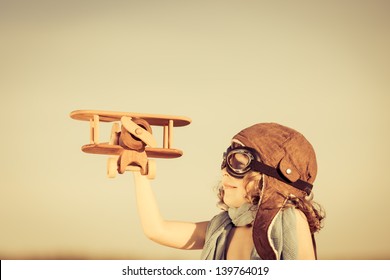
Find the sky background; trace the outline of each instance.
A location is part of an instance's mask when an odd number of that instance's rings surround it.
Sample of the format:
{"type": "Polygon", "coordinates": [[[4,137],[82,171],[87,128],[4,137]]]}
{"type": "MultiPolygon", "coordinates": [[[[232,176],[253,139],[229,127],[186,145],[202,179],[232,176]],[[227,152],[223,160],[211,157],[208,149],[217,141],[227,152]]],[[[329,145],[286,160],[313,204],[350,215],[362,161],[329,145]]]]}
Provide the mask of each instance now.
{"type": "MultiPolygon", "coordinates": [[[[147,239],[143,234],[137,214],[132,173],[126,173],[110,180],[106,176],[106,156],[85,154],[80,147],[89,142],[89,124],[69,118],[70,111],[81,109],[123,111],[187,116],[192,119],[191,125],[175,129],[174,146],[185,151],[181,159],[157,159],[157,177],[152,183],[162,214],[166,219],[190,221],[207,221],[217,213],[215,187],[219,180],[221,157],[232,136],[245,127],[260,122],[277,122],[300,131],[313,145],[317,154],[318,174],[314,189],[314,199],[325,207],[327,215],[323,230],[317,235],[318,259],[390,259],[389,179],[390,93],[389,67],[390,63],[390,5],[388,1],[252,1],[211,0],[207,1],[119,1],[46,1],[0,0],[0,124],[2,135],[0,142],[1,165],[0,188],[0,259],[199,259],[200,251],[184,251],[161,246],[147,239]]],[[[101,141],[108,141],[111,125],[101,124],[101,141]]]]}

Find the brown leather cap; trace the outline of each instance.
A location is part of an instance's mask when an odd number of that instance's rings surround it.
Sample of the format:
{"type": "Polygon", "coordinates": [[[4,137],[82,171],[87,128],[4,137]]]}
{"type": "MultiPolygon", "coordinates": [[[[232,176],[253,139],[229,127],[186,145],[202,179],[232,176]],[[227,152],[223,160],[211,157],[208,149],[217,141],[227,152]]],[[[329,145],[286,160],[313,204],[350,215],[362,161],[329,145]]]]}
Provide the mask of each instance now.
{"type": "MultiPolygon", "coordinates": [[[[288,182],[295,182],[301,180],[313,184],[317,173],[317,165],[315,153],[313,147],[302,134],[292,129],[276,123],[259,123],[247,128],[243,130],[233,137],[248,147],[254,148],[259,154],[262,162],[274,168],[286,178],[288,182]]],[[[262,259],[277,259],[278,257],[270,239],[271,225],[274,218],[281,209],[289,197],[294,196],[301,198],[305,197],[307,193],[273,177],[264,175],[264,184],[259,203],[258,211],[255,220],[253,230],[253,238],[256,249],[262,259]]]]}

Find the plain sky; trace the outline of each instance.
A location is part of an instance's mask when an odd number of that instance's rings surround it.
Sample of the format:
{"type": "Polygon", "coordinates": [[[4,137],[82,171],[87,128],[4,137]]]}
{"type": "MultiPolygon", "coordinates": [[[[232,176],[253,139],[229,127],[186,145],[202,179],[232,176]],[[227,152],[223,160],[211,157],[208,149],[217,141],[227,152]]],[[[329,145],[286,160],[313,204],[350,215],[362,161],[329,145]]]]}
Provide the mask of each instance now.
{"type": "MultiPolygon", "coordinates": [[[[217,213],[215,187],[219,180],[221,156],[232,136],[242,129],[257,122],[277,122],[295,129],[304,134],[316,150],[319,170],[314,189],[314,199],[325,207],[327,215],[323,230],[316,235],[319,259],[390,259],[389,181],[390,91],[389,69],[390,61],[390,6],[388,1],[253,1],[210,0],[206,1],[118,1],[30,1],[0,0],[0,123],[2,134],[0,142],[1,164],[0,189],[0,259],[199,259],[200,251],[184,251],[163,247],[150,241],[143,235],[136,211],[132,174],[126,173],[114,179],[106,178],[106,156],[85,154],[80,147],[89,142],[89,123],[72,120],[69,115],[72,110],[92,109],[175,115],[182,115],[193,119],[189,126],[176,129],[174,145],[185,152],[182,158],[157,160],[157,177],[152,183],[163,216],[168,219],[190,221],[206,221],[217,213]]],[[[100,127],[102,140],[109,137],[110,125],[100,127]]]]}

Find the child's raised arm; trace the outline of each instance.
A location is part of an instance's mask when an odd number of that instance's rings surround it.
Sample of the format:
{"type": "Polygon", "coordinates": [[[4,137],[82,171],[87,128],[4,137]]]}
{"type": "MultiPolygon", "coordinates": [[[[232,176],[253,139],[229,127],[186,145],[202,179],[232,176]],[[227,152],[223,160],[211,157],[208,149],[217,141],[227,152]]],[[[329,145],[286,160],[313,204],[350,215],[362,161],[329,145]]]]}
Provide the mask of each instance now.
{"type": "Polygon", "coordinates": [[[144,233],[150,239],[160,244],[174,248],[185,249],[202,249],[204,244],[206,230],[208,222],[202,222],[198,223],[170,221],[164,220],[159,210],[155,196],[150,184],[149,180],[138,172],[133,172],[136,191],[137,206],[144,233]]]}

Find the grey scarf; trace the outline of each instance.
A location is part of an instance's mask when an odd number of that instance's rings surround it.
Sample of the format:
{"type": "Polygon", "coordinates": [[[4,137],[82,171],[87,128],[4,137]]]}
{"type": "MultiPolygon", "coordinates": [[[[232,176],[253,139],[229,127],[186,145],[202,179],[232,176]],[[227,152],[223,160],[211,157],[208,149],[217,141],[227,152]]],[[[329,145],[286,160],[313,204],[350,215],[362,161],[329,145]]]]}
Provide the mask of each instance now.
{"type": "Polygon", "coordinates": [[[214,217],[209,223],[206,235],[204,248],[201,254],[201,259],[205,260],[210,259],[225,259],[225,254],[227,239],[231,229],[235,226],[243,226],[248,225],[252,223],[255,217],[257,209],[251,204],[247,203],[237,208],[229,208],[228,211],[225,211],[214,217]]]}

